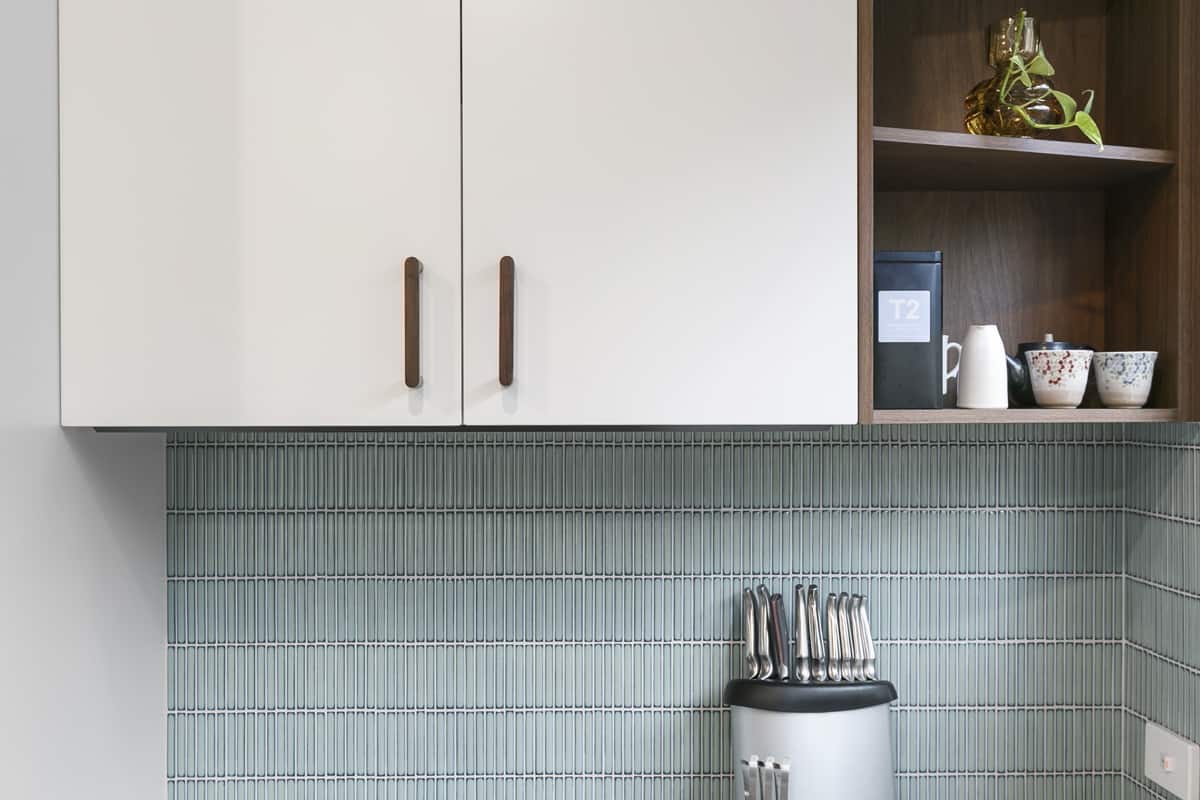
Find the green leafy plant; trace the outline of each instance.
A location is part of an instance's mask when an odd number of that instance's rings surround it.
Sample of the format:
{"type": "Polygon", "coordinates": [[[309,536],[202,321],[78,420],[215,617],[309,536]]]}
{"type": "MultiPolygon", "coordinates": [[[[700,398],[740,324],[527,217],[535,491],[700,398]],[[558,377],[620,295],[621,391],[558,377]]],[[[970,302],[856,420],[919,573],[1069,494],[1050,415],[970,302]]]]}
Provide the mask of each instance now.
{"type": "MultiPolygon", "coordinates": [[[[1038,54],[1027,63],[1020,52],[1015,52],[1008,64],[999,93],[1002,107],[1017,113],[1029,127],[1041,130],[1056,130],[1077,128],[1102,150],[1103,142],[1100,130],[1091,113],[1095,92],[1089,89],[1083,93],[1088,96],[1084,108],[1079,108],[1076,100],[1067,93],[1052,89],[1041,95],[1022,103],[1014,103],[1010,95],[1017,82],[1029,89],[1033,84],[1032,76],[1049,77],[1055,74],[1054,68],[1046,56],[1043,48],[1039,47],[1038,54]],[[1045,100],[1052,94],[1063,110],[1063,123],[1044,123],[1034,120],[1027,111],[1027,107],[1045,100]]],[[[1026,9],[1021,9],[1017,21],[1015,42],[1023,42],[1027,15],[1026,9]]]]}

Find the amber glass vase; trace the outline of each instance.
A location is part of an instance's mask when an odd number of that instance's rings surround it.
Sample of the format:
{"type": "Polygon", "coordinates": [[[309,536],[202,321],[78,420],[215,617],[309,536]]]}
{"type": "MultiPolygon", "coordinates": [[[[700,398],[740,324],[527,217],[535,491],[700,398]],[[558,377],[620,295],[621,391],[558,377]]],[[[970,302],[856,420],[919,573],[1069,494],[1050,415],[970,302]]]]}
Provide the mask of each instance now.
{"type": "MultiPolygon", "coordinates": [[[[1007,18],[990,26],[988,40],[988,61],[994,72],[993,76],[977,84],[965,98],[966,115],[964,121],[966,131],[973,134],[1018,137],[1040,136],[1046,132],[1029,126],[1015,110],[1004,108],[1000,101],[1000,93],[1004,78],[1014,53],[1019,52],[1028,64],[1040,50],[1040,38],[1036,20],[1026,16],[1021,42],[1017,42],[1019,19],[1007,18]]],[[[1033,85],[1028,88],[1015,79],[1010,81],[1008,97],[1010,103],[1018,105],[1029,103],[1024,109],[1034,121],[1047,124],[1063,123],[1063,108],[1049,92],[1054,87],[1046,77],[1032,75],[1033,85]]]]}

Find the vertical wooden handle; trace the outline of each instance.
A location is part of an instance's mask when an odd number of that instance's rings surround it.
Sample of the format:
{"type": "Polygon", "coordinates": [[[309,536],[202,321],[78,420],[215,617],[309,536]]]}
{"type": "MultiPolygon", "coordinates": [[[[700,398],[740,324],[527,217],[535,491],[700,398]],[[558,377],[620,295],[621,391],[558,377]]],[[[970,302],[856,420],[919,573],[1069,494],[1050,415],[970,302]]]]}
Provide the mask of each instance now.
{"type": "Polygon", "coordinates": [[[405,385],[410,388],[418,388],[421,384],[420,355],[420,281],[421,263],[416,257],[410,257],[405,260],[404,271],[405,342],[404,346],[405,356],[405,385]]]}
{"type": "Polygon", "coordinates": [[[499,383],[505,387],[512,385],[514,372],[514,287],[515,269],[514,260],[506,255],[500,261],[499,306],[499,383]]]}

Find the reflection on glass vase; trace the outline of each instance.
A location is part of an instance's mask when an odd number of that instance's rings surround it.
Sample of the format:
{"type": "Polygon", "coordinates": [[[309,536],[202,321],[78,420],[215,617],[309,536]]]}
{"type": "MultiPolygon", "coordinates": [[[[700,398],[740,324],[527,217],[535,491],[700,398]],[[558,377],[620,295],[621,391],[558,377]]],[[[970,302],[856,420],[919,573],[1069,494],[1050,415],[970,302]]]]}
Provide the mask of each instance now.
{"type": "MultiPolygon", "coordinates": [[[[992,77],[976,85],[965,98],[966,115],[964,121],[965,130],[971,134],[1019,137],[1041,136],[1047,132],[1030,127],[1015,110],[1003,108],[1000,99],[1006,73],[1015,52],[1019,52],[1027,64],[1036,57],[1040,48],[1040,37],[1036,19],[1027,16],[1018,42],[1019,19],[1010,17],[989,26],[988,60],[995,73],[992,77]]],[[[1035,122],[1049,124],[1064,122],[1063,108],[1050,92],[1054,88],[1049,79],[1043,76],[1031,75],[1032,85],[1027,87],[1016,81],[1011,81],[1008,90],[1009,102],[1024,106],[1025,111],[1035,122]]]]}

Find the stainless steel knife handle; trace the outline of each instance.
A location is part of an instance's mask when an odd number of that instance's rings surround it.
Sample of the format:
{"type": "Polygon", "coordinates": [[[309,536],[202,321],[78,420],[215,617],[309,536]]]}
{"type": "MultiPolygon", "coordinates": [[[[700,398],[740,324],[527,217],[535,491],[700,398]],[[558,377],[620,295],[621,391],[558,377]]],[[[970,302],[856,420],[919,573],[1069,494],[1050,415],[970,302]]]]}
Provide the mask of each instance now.
{"type": "Polygon", "coordinates": [[[774,782],[775,796],[776,800],[788,800],[790,769],[790,764],[786,763],[772,763],[772,771],[774,782]]]}
{"type": "Polygon", "coordinates": [[[748,800],[762,800],[762,794],[760,762],[756,755],[752,755],[747,759],[742,759],[741,763],[743,779],[743,796],[748,800]]]}
{"type": "Polygon", "coordinates": [[[828,672],[830,681],[838,681],[842,680],[841,668],[842,662],[840,629],[837,608],[838,599],[836,594],[831,593],[827,595],[825,611],[828,646],[828,672]]]}
{"type": "Polygon", "coordinates": [[[828,673],[827,669],[825,643],[821,629],[819,605],[819,588],[815,585],[809,585],[806,606],[806,616],[813,677],[817,681],[826,681],[828,673]]]}
{"type": "Polygon", "coordinates": [[[765,586],[760,584],[757,588],[758,601],[756,626],[759,667],[758,679],[764,680],[774,677],[774,667],[772,659],[770,644],[770,596],[765,586]]]}
{"type": "Polygon", "coordinates": [[[789,647],[789,632],[787,627],[786,614],[782,594],[776,593],[771,596],[770,603],[771,640],[773,647],[772,654],[775,672],[774,676],[776,680],[787,681],[789,677],[789,666],[790,662],[789,647]]]}
{"type": "Polygon", "coordinates": [[[852,657],[850,667],[852,677],[856,682],[865,680],[864,666],[865,654],[865,646],[862,636],[859,608],[861,603],[861,595],[853,594],[849,597],[848,616],[852,649],[852,657]]]}
{"type": "Polygon", "coordinates": [[[842,662],[840,670],[841,680],[846,681],[855,680],[852,671],[853,652],[851,636],[849,610],[849,595],[844,592],[838,596],[837,611],[842,662]]]}
{"type": "Polygon", "coordinates": [[[794,611],[793,620],[794,636],[796,644],[794,679],[806,683],[811,681],[812,677],[811,662],[811,652],[809,647],[806,593],[804,585],[796,585],[794,592],[794,611]]]}
{"type": "Polygon", "coordinates": [[[762,763],[758,764],[758,775],[762,775],[762,800],[779,800],[779,795],[775,793],[775,766],[770,760],[769,755],[762,763]]]}
{"type": "Polygon", "coordinates": [[[875,680],[877,676],[877,655],[871,631],[867,606],[867,598],[862,596],[858,607],[860,627],[864,644],[864,674],[866,680],[875,680]]]}
{"type": "Polygon", "coordinates": [[[743,592],[744,656],[748,678],[753,679],[758,676],[760,669],[756,646],[757,628],[756,630],[757,618],[754,590],[747,588],[743,592]]]}

